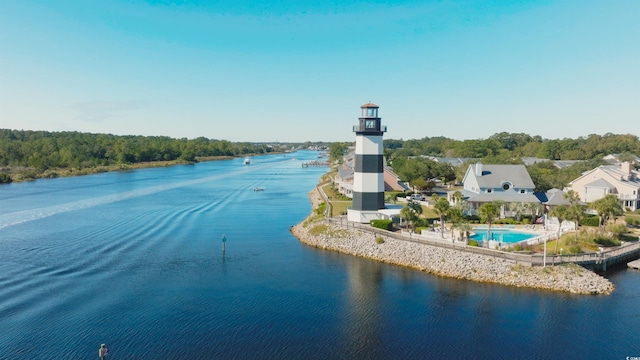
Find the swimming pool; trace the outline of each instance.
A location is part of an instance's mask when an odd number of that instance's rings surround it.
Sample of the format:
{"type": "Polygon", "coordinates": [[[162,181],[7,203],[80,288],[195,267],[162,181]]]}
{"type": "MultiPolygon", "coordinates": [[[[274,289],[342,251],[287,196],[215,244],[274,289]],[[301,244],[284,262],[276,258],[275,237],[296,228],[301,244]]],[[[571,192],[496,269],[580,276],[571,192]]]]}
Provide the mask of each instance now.
{"type": "MultiPolygon", "coordinates": [[[[515,243],[532,238],[536,236],[536,234],[521,232],[516,231],[512,229],[496,228],[491,227],[491,240],[506,243],[515,243]]],[[[476,233],[469,238],[477,241],[483,241],[487,239],[487,228],[486,227],[482,228],[475,228],[472,230],[476,233]]]]}

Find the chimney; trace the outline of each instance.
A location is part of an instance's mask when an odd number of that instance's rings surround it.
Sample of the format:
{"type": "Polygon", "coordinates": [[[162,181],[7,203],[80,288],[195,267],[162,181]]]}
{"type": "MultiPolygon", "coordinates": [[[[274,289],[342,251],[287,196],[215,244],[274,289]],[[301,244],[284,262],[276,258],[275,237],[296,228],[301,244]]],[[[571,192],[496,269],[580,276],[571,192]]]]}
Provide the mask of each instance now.
{"type": "Polygon", "coordinates": [[[476,176],[482,176],[482,163],[476,163],[475,166],[475,170],[476,176]]]}
{"type": "Polygon", "coordinates": [[[634,179],[634,177],[632,171],[632,165],[630,162],[626,161],[622,163],[621,164],[621,170],[623,173],[623,177],[622,175],[623,180],[628,181],[630,181],[634,179]]]}

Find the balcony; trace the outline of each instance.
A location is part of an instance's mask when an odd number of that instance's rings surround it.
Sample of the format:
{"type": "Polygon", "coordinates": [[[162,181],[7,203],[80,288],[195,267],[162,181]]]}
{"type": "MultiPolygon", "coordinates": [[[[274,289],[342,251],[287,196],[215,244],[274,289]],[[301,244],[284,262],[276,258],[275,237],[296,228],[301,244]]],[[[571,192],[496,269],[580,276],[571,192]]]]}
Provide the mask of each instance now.
{"type": "Polygon", "coordinates": [[[640,200],[640,194],[617,194],[619,199],[622,200],[640,200]]]}
{"type": "Polygon", "coordinates": [[[364,125],[360,126],[361,125],[354,125],[353,128],[353,132],[366,132],[370,133],[385,132],[387,131],[387,127],[386,125],[382,125],[380,130],[370,129],[365,128],[364,125]]]}

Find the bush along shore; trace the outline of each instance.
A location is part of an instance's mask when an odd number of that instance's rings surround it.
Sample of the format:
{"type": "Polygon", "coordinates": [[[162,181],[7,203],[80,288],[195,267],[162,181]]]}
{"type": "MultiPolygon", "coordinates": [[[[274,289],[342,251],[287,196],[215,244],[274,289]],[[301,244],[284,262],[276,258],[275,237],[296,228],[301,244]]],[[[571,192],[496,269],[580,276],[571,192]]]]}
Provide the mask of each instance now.
{"type": "MultiPolygon", "coordinates": [[[[466,252],[462,250],[450,249],[391,238],[356,229],[342,227],[324,222],[322,216],[313,212],[305,221],[292,227],[291,231],[302,243],[318,248],[340,252],[416,269],[441,276],[474,281],[566,292],[576,294],[610,294],[614,289],[614,285],[607,279],[591,271],[576,265],[568,264],[559,266],[533,267],[517,265],[507,260],[484,255],[466,252]]],[[[315,209],[318,202],[318,195],[315,189],[309,194],[315,209]]]]}

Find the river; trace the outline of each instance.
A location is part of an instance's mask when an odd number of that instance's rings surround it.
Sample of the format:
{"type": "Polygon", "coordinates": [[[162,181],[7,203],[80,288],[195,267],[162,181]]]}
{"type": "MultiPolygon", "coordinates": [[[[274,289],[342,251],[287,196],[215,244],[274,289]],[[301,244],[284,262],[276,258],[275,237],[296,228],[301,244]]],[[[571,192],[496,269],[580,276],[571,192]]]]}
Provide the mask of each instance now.
{"type": "Polygon", "coordinates": [[[349,359],[356,358],[383,359],[445,358],[508,359],[622,359],[640,355],[640,272],[619,267],[605,273],[617,287],[610,296],[582,296],[447,279],[404,268],[303,246],[289,232],[289,227],[305,219],[311,208],[307,195],[327,168],[301,168],[302,161],[316,160],[317,152],[301,151],[296,153],[252,157],[252,164],[245,166],[237,159],[178,166],[0,185],[0,359],[94,359],[102,342],[110,348],[109,359],[349,359]]]}

